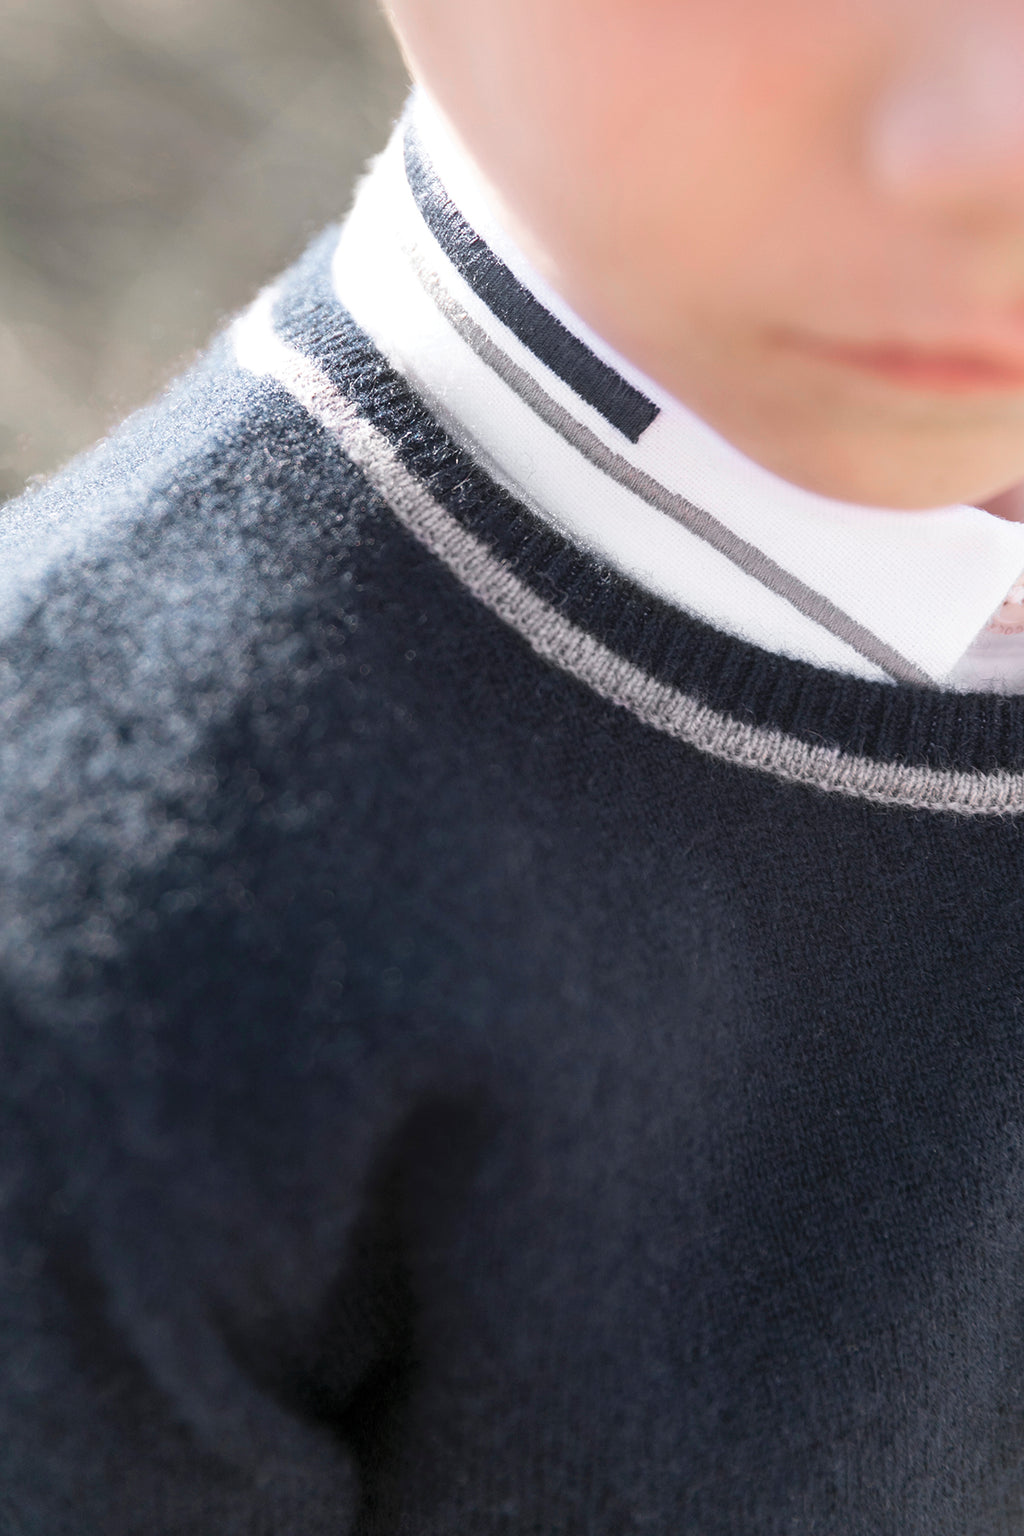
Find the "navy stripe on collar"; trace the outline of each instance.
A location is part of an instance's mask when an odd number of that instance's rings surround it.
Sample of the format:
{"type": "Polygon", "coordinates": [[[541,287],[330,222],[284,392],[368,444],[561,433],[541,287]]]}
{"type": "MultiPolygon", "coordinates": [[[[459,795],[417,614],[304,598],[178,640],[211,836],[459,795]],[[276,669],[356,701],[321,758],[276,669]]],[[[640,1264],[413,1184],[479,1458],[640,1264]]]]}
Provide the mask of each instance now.
{"type": "Polygon", "coordinates": [[[659,413],[659,408],[579,340],[526,289],[461,215],[447,195],[410,123],[404,134],[404,152],[407,180],[420,213],[442,250],[477,295],[535,356],[634,444],[659,413]]]}

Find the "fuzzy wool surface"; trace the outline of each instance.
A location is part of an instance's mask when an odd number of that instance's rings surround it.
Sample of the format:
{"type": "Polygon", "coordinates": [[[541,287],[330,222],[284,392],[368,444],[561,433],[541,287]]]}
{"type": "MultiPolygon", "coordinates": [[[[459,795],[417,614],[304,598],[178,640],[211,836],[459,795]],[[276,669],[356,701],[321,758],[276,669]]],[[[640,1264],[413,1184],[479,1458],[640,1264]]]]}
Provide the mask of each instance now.
{"type": "MultiPolygon", "coordinates": [[[[1024,1523],[1024,964],[1021,817],[923,810],[786,781],[676,740],[542,656],[400,522],[332,437],[275,383],[243,372],[225,340],[168,398],[52,483],[6,509],[0,532],[0,1533],[9,1536],[551,1536],[737,1536],[1011,1536],[1024,1523]]],[[[739,721],[768,716],[802,739],[894,760],[1021,772],[1024,706],[838,678],[761,652],[659,609],[529,519],[470,462],[317,285],[316,255],[284,281],[279,320],[452,511],[481,528],[556,610],[602,614],[603,640],[649,668],[687,666],[692,684],[739,721]]]]}

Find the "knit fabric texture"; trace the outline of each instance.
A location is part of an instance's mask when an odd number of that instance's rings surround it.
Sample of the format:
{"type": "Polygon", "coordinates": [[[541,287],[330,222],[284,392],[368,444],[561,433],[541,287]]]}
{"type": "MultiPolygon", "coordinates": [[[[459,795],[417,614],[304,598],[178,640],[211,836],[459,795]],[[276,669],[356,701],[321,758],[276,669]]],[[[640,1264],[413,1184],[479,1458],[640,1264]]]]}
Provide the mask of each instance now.
{"type": "Polygon", "coordinates": [[[843,677],[745,645],[648,596],[512,500],[454,443],[331,297],[329,235],[160,404],[54,481],[7,508],[0,529],[3,854],[0,888],[0,1531],[5,1536],[747,1536],[1018,1536],[1024,1525],[1024,940],[1024,701],[843,677]]]}

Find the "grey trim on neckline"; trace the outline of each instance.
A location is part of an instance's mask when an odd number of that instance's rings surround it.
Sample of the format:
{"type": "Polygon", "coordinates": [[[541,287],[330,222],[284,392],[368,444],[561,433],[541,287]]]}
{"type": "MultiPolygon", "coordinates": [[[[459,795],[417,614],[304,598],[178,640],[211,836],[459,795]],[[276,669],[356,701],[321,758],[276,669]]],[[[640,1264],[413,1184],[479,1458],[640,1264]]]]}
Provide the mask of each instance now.
{"type": "Polygon", "coordinates": [[[927,673],[822,594],[779,565],[755,545],[739,536],[714,516],[668,488],[605,445],[595,433],[552,398],[529,373],[518,365],[460,305],[414,247],[406,247],[404,253],[428,295],[459,336],[519,397],[542,420],[604,474],[655,509],[667,514],[742,570],[897,681],[928,686],[933,682],[927,673]]]}
{"type": "Polygon", "coordinates": [[[234,353],[241,368],[277,383],[331,434],[408,531],[436,556],[476,597],[527,641],[537,654],[649,726],[724,762],[769,774],[780,780],[883,805],[967,815],[1024,815],[1024,773],[964,771],[882,762],[802,740],[777,729],[742,722],[647,674],[563,616],[507,568],[488,547],[465,528],[402,463],[388,439],[330,381],[319,365],[276,335],[272,321],[277,289],[266,289],[233,326],[234,353]]]}

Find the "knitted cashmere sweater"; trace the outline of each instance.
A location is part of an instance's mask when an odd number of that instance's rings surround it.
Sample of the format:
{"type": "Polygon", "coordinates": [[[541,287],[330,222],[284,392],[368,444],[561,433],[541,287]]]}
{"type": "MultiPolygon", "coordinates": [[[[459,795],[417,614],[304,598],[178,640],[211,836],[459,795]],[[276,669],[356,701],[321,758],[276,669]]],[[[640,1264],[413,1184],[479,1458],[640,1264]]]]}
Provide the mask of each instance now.
{"type": "Polygon", "coordinates": [[[322,241],[164,402],[55,481],[8,508],[1,527],[2,783],[0,1170],[0,1530],[7,1536],[619,1536],[997,1536],[1024,1524],[1024,841],[1024,701],[848,678],[754,649],[648,597],[512,500],[444,432],[332,299],[322,241]]]}

